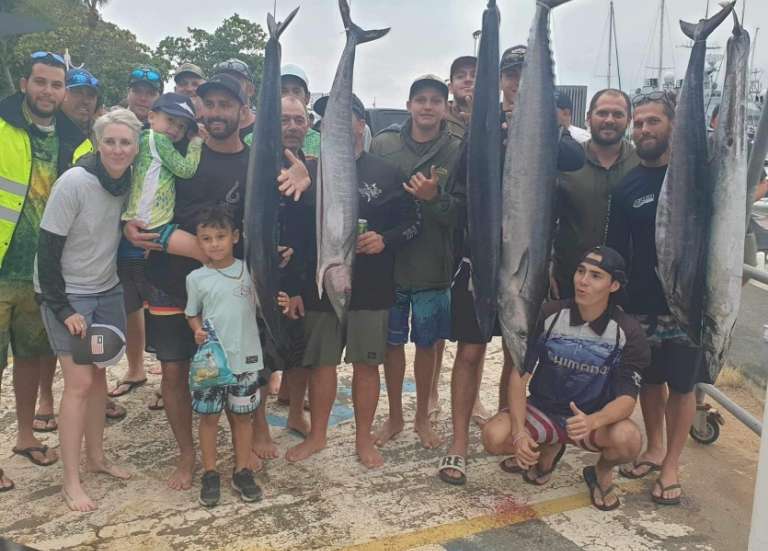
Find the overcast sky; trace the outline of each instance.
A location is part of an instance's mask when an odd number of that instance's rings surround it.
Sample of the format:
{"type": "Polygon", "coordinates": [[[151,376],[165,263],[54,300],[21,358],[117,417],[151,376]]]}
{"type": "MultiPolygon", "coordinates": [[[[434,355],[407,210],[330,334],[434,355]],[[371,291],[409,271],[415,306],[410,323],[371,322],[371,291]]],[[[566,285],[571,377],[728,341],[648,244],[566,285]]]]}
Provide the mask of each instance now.
{"type": "MultiPolygon", "coordinates": [[[[473,52],[472,32],[479,28],[486,0],[352,0],[352,19],[363,28],[393,27],[391,32],[381,40],[359,46],[355,70],[355,91],[368,106],[391,107],[404,106],[410,81],[418,75],[430,72],[446,77],[451,61],[459,55],[473,52]]],[[[199,27],[211,31],[234,12],[266,27],[266,13],[273,10],[273,0],[221,0],[203,3],[192,0],[112,0],[103,11],[104,18],[130,30],[143,42],[154,47],[166,35],[185,36],[187,27],[199,27]]],[[[558,84],[587,84],[591,93],[606,85],[608,0],[574,0],[552,11],[553,38],[558,84]]],[[[282,37],[283,63],[296,63],[306,68],[312,92],[326,92],[330,87],[345,38],[336,0],[277,0],[277,20],[299,4],[301,8],[296,18],[282,37]]],[[[659,0],[614,0],[623,89],[633,90],[654,71],[644,67],[658,64],[658,24],[659,0]]],[[[686,42],[677,22],[680,18],[694,22],[704,16],[708,0],[666,0],[668,14],[665,35],[665,65],[674,66],[677,77],[682,79],[690,50],[682,47],[686,42]]],[[[535,6],[535,0],[497,0],[501,15],[501,48],[526,42],[535,6]]],[[[754,40],[756,26],[765,25],[758,37],[755,66],[768,70],[768,0],[746,0],[746,26],[754,40]]],[[[733,25],[727,20],[710,39],[709,44],[724,47],[733,25]]],[[[717,0],[711,0],[710,14],[717,8],[717,0]]],[[[741,14],[743,0],[738,0],[737,11],[741,14]]]]}

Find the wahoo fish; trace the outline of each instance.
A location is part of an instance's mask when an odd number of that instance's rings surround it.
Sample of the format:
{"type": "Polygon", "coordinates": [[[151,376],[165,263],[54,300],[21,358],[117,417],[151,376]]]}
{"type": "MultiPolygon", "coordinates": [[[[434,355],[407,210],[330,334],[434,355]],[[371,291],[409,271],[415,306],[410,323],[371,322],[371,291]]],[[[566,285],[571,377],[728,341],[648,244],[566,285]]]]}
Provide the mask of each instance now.
{"type": "Polygon", "coordinates": [[[497,311],[499,265],[501,249],[501,214],[502,210],[501,173],[501,129],[500,125],[501,113],[499,98],[499,31],[500,17],[495,0],[489,0],[482,21],[482,32],[480,40],[468,145],[467,210],[473,296],[477,320],[481,335],[486,339],[490,337],[494,327],[497,311]]]}
{"type": "Polygon", "coordinates": [[[279,217],[281,199],[276,180],[281,170],[283,155],[281,113],[281,47],[279,41],[280,36],[298,12],[298,7],[281,23],[277,23],[272,15],[268,14],[267,22],[270,36],[265,48],[265,57],[246,182],[244,231],[245,257],[260,308],[260,315],[265,323],[269,339],[278,350],[283,350],[283,317],[278,307],[276,299],[280,286],[280,258],[277,251],[279,240],[279,217]]]}
{"type": "Polygon", "coordinates": [[[499,317],[504,340],[516,366],[521,366],[526,354],[529,337],[535,329],[540,309],[548,290],[548,269],[554,221],[554,202],[557,173],[558,147],[560,132],[556,117],[555,102],[554,64],[551,51],[549,18],[551,9],[571,0],[538,0],[536,10],[528,41],[528,46],[515,108],[509,126],[502,187],[503,194],[502,241],[499,292],[499,317]]]}
{"type": "Polygon", "coordinates": [[[353,75],[356,45],[379,39],[389,32],[389,28],[376,30],[365,30],[352,23],[348,0],[339,0],[339,5],[347,36],[347,40],[338,65],[321,126],[321,143],[316,195],[316,232],[318,257],[316,279],[320,298],[326,291],[339,320],[344,321],[351,297],[353,263],[356,250],[359,197],[354,146],[352,101],[353,75]]]}
{"type": "Polygon", "coordinates": [[[708,149],[704,102],[704,67],[707,50],[706,39],[732,12],[734,3],[730,3],[715,15],[696,24],[680,21],[683,32],[694,41],[683,86],[678,96],[674,127],[671,139],[671,157],[658,200],[656,223],[657,270],[670,311],[695,344],[700,344],[703,314],[703,301],[705,286],[705,266],[711,207],[712,178],[708,163],[708,149]]]}
{"type": "Polygon", "coordinates": [[[702,338],[702,346],[711,381],[715,381],[723,365],[739,309],[742,286],[743,256],[745,232],[747,160],[746,116],[750,43],[750,36],[740,24],[734,12],[735,25],[727,46],[727,61],[718,126],[715,132],[712,169],[713,181],[711,200],[712,205],[706,269],[706,289],[702,338]]]}

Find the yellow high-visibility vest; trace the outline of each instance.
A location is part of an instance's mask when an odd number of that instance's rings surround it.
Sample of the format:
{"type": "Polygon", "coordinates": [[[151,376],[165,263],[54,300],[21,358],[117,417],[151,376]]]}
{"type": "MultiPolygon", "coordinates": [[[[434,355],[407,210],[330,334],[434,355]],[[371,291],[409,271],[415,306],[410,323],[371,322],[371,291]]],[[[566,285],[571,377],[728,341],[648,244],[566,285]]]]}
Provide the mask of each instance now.
{"type": "Polygon", "coordinates": [[[27,132],[8,123],[0,117],[0,267],[10,245],[13,234],[21,213],[28,189],[31,172],[32,160],[30,139],[27,132]]]}

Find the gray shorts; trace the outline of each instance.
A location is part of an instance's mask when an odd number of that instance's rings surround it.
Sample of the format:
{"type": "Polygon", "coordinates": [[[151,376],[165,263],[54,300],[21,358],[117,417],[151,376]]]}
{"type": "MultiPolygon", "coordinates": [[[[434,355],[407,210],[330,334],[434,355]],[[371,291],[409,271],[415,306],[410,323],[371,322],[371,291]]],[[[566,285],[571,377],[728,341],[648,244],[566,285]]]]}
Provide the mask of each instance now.
{"type": "Polygon", "coordinates": [[[387,348],[387,337],[389,310],[357,310],[348,312],[346,328],[342,327],[334,312],[307,311],[304,320],[306,347],[303,358],[303,367],[336,366],[341,363],[342,351],[346,350],[343,361],[350,363],[378,365],[383,363],[387,348]]]}
{"type": "MultiPolygon", "coordinates": [[[[126,318],[122,285],[117,286],[101,293],[84,295],[68,294],[67,299],[74,310],[85,317],[88,326],[97,323],[111,325],[117,328],[125,335],[126,329],[126,318]]],[[[58,355],[71,355],[71,335],[64,324],[58,320],[50,308],[43,304],[41,308],[42,319],[47,332],[49,342],[54,352],[58,355]]]]}

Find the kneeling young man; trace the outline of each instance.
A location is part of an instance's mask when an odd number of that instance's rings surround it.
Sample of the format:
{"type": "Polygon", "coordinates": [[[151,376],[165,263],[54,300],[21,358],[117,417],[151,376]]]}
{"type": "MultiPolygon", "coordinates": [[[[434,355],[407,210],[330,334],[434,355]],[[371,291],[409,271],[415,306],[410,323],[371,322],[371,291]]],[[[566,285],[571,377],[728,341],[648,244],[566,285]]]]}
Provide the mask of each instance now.
{"type": "Polygon", "coordinates": [[[602,510],[612,510],[621,505],[612,485],[614,466],[632,461],[640,451],[642,439],[639,429],[630,419],[641,384],[641,374],[650,362],[650,348],[638,323],[616,306],[612,296],[626,283],[624,259],[615,250],[605,247],[595,247],[582,258],[574,277],[575,299],[551,302],[543,305],[537,330],[531,337],[525,364],[511,373],[509,385],[509,409],[501,412],[488,422],[483,431],[483,444],[488,452],[494,454],[513,454],[525,481],[535,485],[546,485],[565,450],[567,443],[601,455],[595,466],[584,467],[583,474],[594,506],[602,510]],[[530,377],[530,396],[526,399],[526,386],[530,377]]]}

